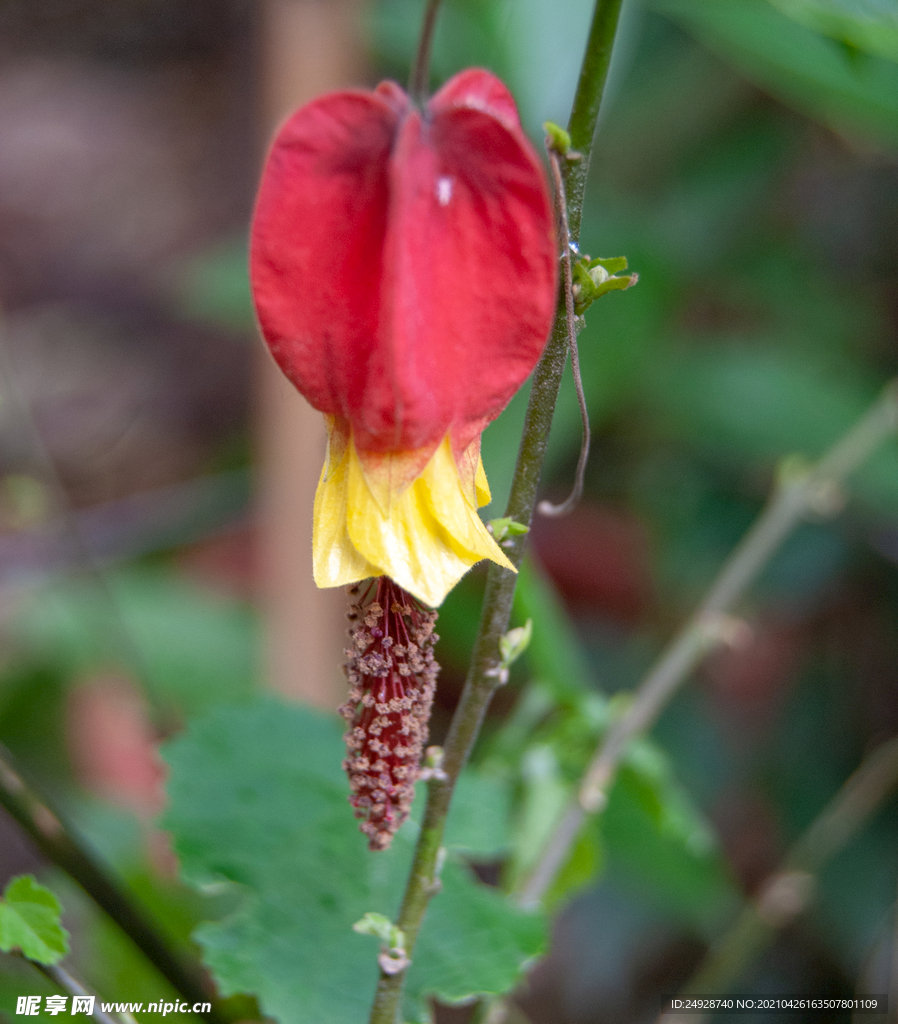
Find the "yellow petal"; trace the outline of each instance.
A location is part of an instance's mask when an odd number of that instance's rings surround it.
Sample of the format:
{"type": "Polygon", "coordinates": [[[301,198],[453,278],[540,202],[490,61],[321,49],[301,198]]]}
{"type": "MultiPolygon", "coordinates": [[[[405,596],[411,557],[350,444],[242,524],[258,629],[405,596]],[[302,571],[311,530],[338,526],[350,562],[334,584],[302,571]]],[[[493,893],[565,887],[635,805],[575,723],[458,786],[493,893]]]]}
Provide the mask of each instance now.
{"type": "Polygon", "coordinates": [[[359,461],[350,464],[350,481],[347,520],[351,542],[367,560],[378,566],[380,573],[389,576],[404,589],[431,606],[439,604],[472,563],[460,558],[445,541],[439,526],[420,497],[419,480],[415,482],[391,503],[391,515],[385,516],[369,490],[359,461]]]}
{"type": "Polygon", "coordinates": [[[478,507],[482,507],[488,505],[491,501],[491,492],[482,462],[478,453],[478,458],[475,479],[475,487],[478,507]]]}
{"type": "Polygon", "coordinates": [[[462,480],[466,497],[474,508],[481,507],[490,503],[491,499],[490,491],[480,455],[480,438],[479,436],[464,449],[459,452],[454,452],[459,474],[462,480]]]}
{"type": "Polygon", "coordinates": [[[466,497],[452,453],[448,437],[439,447],[414,487],[443,531],[446,542],[470,566],[483,559],[490,559],[508,568],[514,567],[499,547],[466,497]]]}
{"type": "Polygon", "coordinates": [[[349,465],[355,449],[349,444],[343,444],[341,454],[336,462],[332,456],[337,446],[329,443],[328,456],[322,471],[315,497],[313,517],[313,574],[316,585],[322,588],[344,586],[382,573],[377,567],[370,564],[351,543],[347,527],[347,510],[349,483],[349,465]]]}
{"type": "MultiPolygon", "coordinates": [[[[382,493],[375,496],[351,439],[336,466],[332,459],[320,481],[316,496],[313,541],[316,583],[320,586],[339,586],[377,575],[386,575],[427,605],[437,606],[473,564],[485,558],[515,570],[473,509],[447,437],[427,464],[420,476],[384,502],[382,493]]],[[[477,477],[477,498],[484,494],[485,477],[478,456],[477,477]]]]}
{"type": "Polygon", "coordinates": [[[330,415],[324,415],[327,434],[327,447],[323,477],[325,481],[343,458],[349,439],[350,430],[345,421],[339,420],[335,417],[330,415]]]}
{"type": "Polygon", "coordinates": [[[423,471],[434,452],[425,449],[411,452],[363,453],[356,453],[370,491],[385,517],[391,514],[393,504],[423,471]]]}

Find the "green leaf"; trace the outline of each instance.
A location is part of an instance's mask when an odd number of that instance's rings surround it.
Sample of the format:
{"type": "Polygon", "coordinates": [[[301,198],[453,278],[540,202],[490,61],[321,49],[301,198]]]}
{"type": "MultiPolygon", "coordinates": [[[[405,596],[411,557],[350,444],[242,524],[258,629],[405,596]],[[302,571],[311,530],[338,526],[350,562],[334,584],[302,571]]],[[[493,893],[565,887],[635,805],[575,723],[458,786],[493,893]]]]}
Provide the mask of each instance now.
{"type": "Polygon", "coordinates": [[[521,566],[514,598],[515,617],[519,620],[534,620],[533,634],[527,652],[527,658],[532,674],[550,687],[558,700],[569,702],[591,688],[590,672],[582,653],[582,649],[571,622],[552,585],[537,566],[532,557],[528,555],[521,566]]]}
{"type": "Polygon", "coordinates": [[[371,935],[380,939],[391,947],[398,948],[404,947],[405,939],[404,933],[384,915],[369,912],[365,914],[363,918],[352,926],[354,931],[363,935],[371,935]]]}
{"type": "Polygon", "coordinates": [[[608,806],[598,822],[609,867],[651,901],[710,934],[735,906],[736,892],[709,826],[673,776],[666,757],[648,742],[640,741],[632,746],[610,795],[608,806]]]}
{"type": "Polygon", "coordinates": [[[446,863],[441,877],[442,891],[429,907],[422,932],[415,950],[406,989],[407,1015],[413,1014],[418,1021],[429,1020],[428,996],[449,1004],[467,1001],[474,994],[498,995],[508,991],[519,981],[525,966],[545,950],[545,926],[542,916],[520,912],[498,890],[475,883],[467,868],[451,860],[446,863]]]}
{"type": "Polygon", "coordinates": [[[466,673],[479,627],[480,613],[484,592],[485,574],[476,569],[467,574],[450,593],[439,611],[439,660],[443,669],[462,676],[466,673]]]}
{"type": "Polygon", "coordinates": [[[710,47],[731,58],[750,78],[802,111],[829,124],[873,133],[892,146],[898,144],[898,64],[866,53],[853,57],[842,43],[821,34],[776,10],[767,0],[651,0],[653,7],[682,23],[710,47]]]}
{"type": "Polygon", "coordinates": [[[581,830],[574,843],[568,858],[549,887],[543,899],[543,903],[546,908],[553,908],[564,902],[568,901],[579,892],[587,888],[596,881],[603,866],[603,848],[599,828],[589,827],[581,830]]]}
{"type": "Polygon", "coordinates": [[[506,878],[509,888],[518,889],[535,865],[563,812],[570,794],[570,789],[563,777],[554,751],[550,745],[535,745],[526,752],[521,765],[521,778],[522,794],[514,832],[512,856],[506,870],[506,878]]]}
{"type": "Polygon", "coordinates": [[[67,933],[60,922],[61,908],[54,894],[29,875],[13,878],[8,885],[0,902],[0,950],[7,952],[18,950],[27,958],[42,964],[55,964],[69,952],[67,933]]]}
{"type": "Polygon", "coordinates": [[[502,666],[507,668],[517,660],[526,650],[532,640],[532,619],[528,618],[523,626],[513,628],[500,637],[499,643],[502,666]]]}
{"type": "Polygon", "coordinates": [[[627,259],[623,257],[590,259],[584,256],[573,265],[575,312],[581,316],[599,297],[613,290],[626,290],[638,282],[638,274],[632,274],[625,277],[613,276],[619,271],[627,268],[627,259]]]}
{"type": "Polygon", "coordinates": [[[508,517],[503,517],[489,520],[488,527],[498,544],[507,538],[525,534],[529,532],[529,528],[523,524],[519,523],[508,517]]]}
{"type": "MultiPolygon", "coordinates": [[[[195,934],[224,993],[257,993],[264,1012],[288,1024],[326,1020],[330,1024],[361,1024],[367,1017],[377,978],[377,945],[351,929],[368,912],[395,920],[416,837],[416,827],[408,822],[386,853],[370,853],[352,817],[341,762],[344,755],[340,724],[335,718],[268,698],[243,706],[216,710],[168,747],[170,807],[164,824],[173,832],[185,879],[196,885],[227,882],[242,886],[243,900],[237,912],[225,921],[204,924],[195,934]]],[[[515,984],[526,961],[543,950],[543,919],[515,910],[500,893],[476,883],[465,867],[450,858],[443,868],[441,893],[432,901],[409,968],[407,1017],[426,1021],[428,996],[454,1003],[480,993],[503,993],[515,984]]],[[[464,834],[471,820],[454,824],[466,846],[479,845],[464,834]]]]}
{"type": "Polygon", "coordinates": [[[456,786],[446,828],[445,841],[447,846],[478,859],[488,859],[497,857],[503,853],[509,842],[509,821],[511,810],[511,797],[509,783],[495,775],[489,775],[470,767],[462,773],[456,786]]]}
{"type": "Polygon", "coordinates": [[[898,4],[893,0],[769,0],[783,13],[816,31],[832,37],[848,45],[892,59],[898,59],[898,4]]]}
{"type": "Polygon", "coordinates": [[[543,127],[547,136],[547,144],[557,152],[563,156],[567,155],[571,147],[571,138],[569,133],[558,125],[550,121],[545,121],[543,127]]]}

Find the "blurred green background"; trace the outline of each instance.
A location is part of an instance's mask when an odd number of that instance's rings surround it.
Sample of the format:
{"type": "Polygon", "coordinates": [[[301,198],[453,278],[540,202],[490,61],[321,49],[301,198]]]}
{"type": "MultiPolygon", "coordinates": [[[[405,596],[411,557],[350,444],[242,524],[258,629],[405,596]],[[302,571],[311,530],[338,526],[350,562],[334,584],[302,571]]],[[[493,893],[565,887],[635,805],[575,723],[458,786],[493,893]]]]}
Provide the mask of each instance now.
{"type": "MultiPolygon", "coordinates": [[[[245,234],[257,169],[253,98],[258,22],[251,3],[7,3],[0,11],[0,291],[4,379],[0,423],[0,737],[180,943],[199,921],[227,913],[229,902],[182,887],[154,819],[162,800],[154,744],[218,705],[248,700],[261,685],[253,532],[249,369],[254,338],[245,269],[245,234]]],[[[592,307],[579,346],[594,438],[584,501],[570,518],[540,521],[532,532],[537,560],[522,579],[518,614],[535,618],[535,643],[496,702],[476,759],[511,801],[511,833],[500,859],[479,865],[484,880],[513,885],[615,708],[606,698],[633,688],[763,505],[782,458],[819,456],[862,412],[898,368],[898,6],[889,0],[636,0],[625,3],[584,211],[581,250],[600,257],[626,255],[640,283],[592,307]]],[[[552,948],[516,1001],[533,1024],[649,1021],[701,962],[706,949],[871,748],[898,731],[898,459],[893,443],[856,475],[839,518],[803,524],[769,567],[743,608],[752,633],[747,648],[716,654],[664,714],[651,742],[634,750],[600,826],[583,839],[553,898],[561,909],[552,948]]],[[[832,995],[889,991],[895,958],[898,827],[895,802],[886,804],[822,873],[813,904],[750,965],[737,990],[832,995]]],[[[470,63],[491,67],[511,85],[535,142],[543,120],[566,121],[590,13],[589,0],[445,0],[432,63],[435,84],[470,63]]],[[[36,869],[63,898],[79,971],[109,998],[159,998],[165,986],[71,884],[39,858],[10,820],[0,816],[0,876],[36,869]]],[[[363,11],[371,78],[405,78],[420,18],[421,0],[372,0],[363,11]]],[[[439,738],[461,685],[483,580],[475,571],[449,599],[440,616],[442,679],[433,732],[439,738]]],[[[565,379],[551,439],[543,491],[557,500],[570,488],[581,429],[571,380],[565,379]]],[[[483,456],[495,497],[488,516],[503,514],[527,390],[485,434],[483,456]]],[[[27,968],[0,958],[0,1014],[11,1015],[27,968]]],[[[845,1020],[816,1011],[789,1021],[845,1020]]],[[[440,1011],[445,1022],[468,1019],[460,1009],[440,1011]]]]}

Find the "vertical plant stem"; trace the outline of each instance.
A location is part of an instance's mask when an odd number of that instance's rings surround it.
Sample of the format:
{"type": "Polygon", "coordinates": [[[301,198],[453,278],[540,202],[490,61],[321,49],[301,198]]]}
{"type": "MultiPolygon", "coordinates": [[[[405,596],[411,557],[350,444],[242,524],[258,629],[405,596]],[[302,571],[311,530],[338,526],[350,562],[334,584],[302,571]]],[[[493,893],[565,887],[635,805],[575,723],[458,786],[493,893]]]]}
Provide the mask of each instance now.
{"type": "Polygon", "coordinates": [[[200,1015],[212,1024],[224,1024],[230,1019],[209,993],[201,968],[174,951],[119,887],[76,835],[64,822],[62,817],[13,764],[11,755],[0,746],[0,805],[14,818],[44,855],[73,878],[110,917],[183,998],[192,1004],[212,1002],[212,1012],[200,1015]]]}
{"type": "MultiPolygon", "coordinates": [[[[480,625],[466,683],[444,745],[442,773],[428,783],[428,800],[408,882],[396,924],[406,935],[406,953],[410,958],[428,904],[439,886],[438,863],[445,823],[456,781],[471,752],[491,698],[499,684],[495,670],[500,662],[499,641],[509,627],[516,577],[514,573],[490,563],[480,625]]],[[[563,297],[556,314],[548,344],[535,372],[506,516],[527,526],[532,518],[539,481],[568,346],[568,323],[563,297]]],[[[572,242],[579,237],[586,173],[622,0],[597,0],[568,130],[581,157],[565,188],[576,187],[576,196],[567,195],[567,207],[572,242]]],[[[389,974],[381,972],[369,1024],[397,1024],[405,971],[389,974]]],[[[519,566],[524,555],[525,537],[517,535],[505,552],[515,566],[519,566]]]]}
{"type": "Polygon", "coordinates": [[[418,46],[410,74],[409,93],[415,101],[422,105],[426,102],[428,94],[430,67],[430,60],[436,23],[441,0],[427,0],[418,46]]]}
{"type": "Polygon", "coordinates": [[[834,498],[846,476],[859,467],[886,439],[898,433],[898,382],[891,382],[871,408],[812,468],[784,477],[764,511],[733,552],[693,616],[663,652],[636,691],[632,704],[605,736],[588,767],[577,794],[573,797],[520,896],[523,906],[539,903],[565,861],[587,814],[600,812],[606,804],[606,795],[630,740],[650,727],[675,692],[711,649],[733,637],[735,624],[727,615],[790,533],[810,512],[835,512],[834,498]]]}
{"type": "Polygon", "coordinates": [[[598,0],[594,9],[585,53],[568,127],[573,149],[581,155],[581,160],[567,163],[565,178],[569,230],[572,242],[579,241],[586,184],[594,136],[610,64],[622,4],[622,0],[598,0]]]}

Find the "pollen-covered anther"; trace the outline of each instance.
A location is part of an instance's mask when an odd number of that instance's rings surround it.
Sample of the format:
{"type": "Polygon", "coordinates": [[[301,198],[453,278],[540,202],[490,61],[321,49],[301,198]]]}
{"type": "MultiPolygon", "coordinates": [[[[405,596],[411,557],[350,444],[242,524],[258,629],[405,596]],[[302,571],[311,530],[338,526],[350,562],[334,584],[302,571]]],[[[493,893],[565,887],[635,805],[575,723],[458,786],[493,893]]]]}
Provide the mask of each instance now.
{"type": "Polygon", "coordinates": [[[347,649],[345,670],[351,686],[348,701],[339,709],[350,727],[345,736],[349,756],[344,763],[353,790],[349,800],[373,851],[388,848],[395,833],[408,816],[421,759],[439,666],[433,657],[433,647],[438,637],[433,631],[436,613],[424,608],[387,577],[380,577],[365,588],[353,587],[349,592],[355,600],[349,615],[351,646],[347,649]]]}

